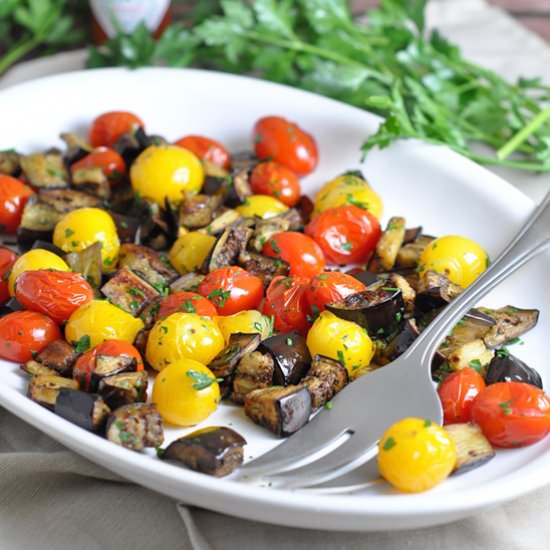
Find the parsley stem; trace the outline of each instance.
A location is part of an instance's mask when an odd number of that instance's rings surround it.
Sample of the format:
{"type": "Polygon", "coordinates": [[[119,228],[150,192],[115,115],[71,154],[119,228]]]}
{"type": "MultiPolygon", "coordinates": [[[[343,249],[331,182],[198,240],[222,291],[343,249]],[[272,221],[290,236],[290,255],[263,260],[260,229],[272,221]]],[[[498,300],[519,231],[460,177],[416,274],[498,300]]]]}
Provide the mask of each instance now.
{"type": "Polygon", "coordinates": [[[550,105],[537,114],[531,121],[518,132],[501,147],[497,151],[496,155],[499,160],[504,160],[513,152],[539,128],[544,122],[550,118],[550,105]]]}
{"type": "Polygon", "coordinates": [[[0,74],[1,74],[32,50],[41,42],[42,37],[37,35],[22,40],[0,59],[0,74]]]}

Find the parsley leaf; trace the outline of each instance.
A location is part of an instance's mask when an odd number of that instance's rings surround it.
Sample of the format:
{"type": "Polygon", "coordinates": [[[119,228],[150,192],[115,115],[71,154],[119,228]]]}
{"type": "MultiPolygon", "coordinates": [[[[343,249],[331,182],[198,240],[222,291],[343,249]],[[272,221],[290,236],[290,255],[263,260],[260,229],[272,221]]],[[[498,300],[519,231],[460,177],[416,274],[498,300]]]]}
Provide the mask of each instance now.
{"type": "Polygon", "coordinates": [[[208,294],[208,299],[212,300],[218,307],[223,308],[226,302],[229,298],[231,293],[230,291],[226,291],[220,288],[217,288],[208,294]]]}
{"type": "Polygon", "coordinates": [[[193,369],[189,369],[185,374],[195,382],[192,384],[192,388],[198,391],[202,390],[217,382],[222,381],[222,379],[218,379],[210,376],[209,375],[193,369]]]}
{"type": "Polygon", "coordinates": [[[75,347],[76,354],[77,353],[83,353],[90,349],[91,345],[91,340],[89,335],[85,334],[76,342],[72,342],[75,347]]]}

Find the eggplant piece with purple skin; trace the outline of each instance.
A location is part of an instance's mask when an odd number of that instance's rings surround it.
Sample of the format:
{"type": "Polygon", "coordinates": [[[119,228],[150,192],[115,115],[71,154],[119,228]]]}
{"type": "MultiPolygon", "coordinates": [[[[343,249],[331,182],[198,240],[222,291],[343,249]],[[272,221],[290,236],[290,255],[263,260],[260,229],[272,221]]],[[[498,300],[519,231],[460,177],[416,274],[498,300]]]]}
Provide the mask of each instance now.
{"type": "Polygon", "coordinates": [[[311,356],[304,337],[295,331],[290,333],[278,334],[263,340],[258,348],[258,351],[270,353],[274,361],[275,368],[273,378],[273,384],[284,386],[296,384],[305,376],[311,365],[311,356]]]}
{"type": "Polygon", "coordinates": [[[419,336],[420,332],[414,319],[407,319],[404,323],[397,334],[394,337],[387,345],[382,354],[384,358],[388,363],[396,359],[407,350],[417,337],[419,336]]]}
{"type": "Polygon", "coordinates": [[[78,390],[79,386],[78,381],[60,376],[40,375],[32,377],[28,385],[27,394],[30,399],[48,408],[53,409],[59,392],[63,388],[78,390]]]}
{"type": "Polygon", "coordinates": [[[142,245],[128,243],[121,246],[119,254],[119,267],[126,267],[143,279],[152,285],[164,285],[169,284],[178,278],[178,273],[165,255],[160,254],[152,249],[142,245]]]}
{"type": "Polygon", "coordinates": [[[485,375],[485,382],[488,385],[500,382],[523,382],[537,387],[543,389],[542,379],[539,373],[533,368],[529,366],[520,359],[509,353],[507,349],[503,348],[496,351],[494,358],[490,362],[485,375]]]}
{"type": "Polygon", "coordinates": [[[124,372],[131,372],[135,371],[137,362],[135,358],[127,356],[111,356],[98,354],[95,359],[95,363],[91,369],[86,368],[80,369],[77,361],[73,369],[73,379],[78,381],[80,388],[86,391],[96,391],[101,380],[110,376],[124,372]]]}
{"type": "Polygon", "coordinates": [[[106,436],[109,441],[121,446],[132,450],[139,451],[147,447],[159,447],[164,442],[164,432],[162,419],[156,408],[156,405],[152,403],[134,403],[118,408],[108,417],[106,431],[106,436]]]}
{"type": "Polygon", "coordinates": [[[242,436],[232,429],[225,427],[214,426],[198,430],[177,439],[159,453],[160,459],[176,461],[191,469],[211,476],[220,477],[226,476],[242,465],[244,456],[243,449],[247,442],[242,436]]]}
{"type": "Polygon", "coordinates": [[[45,366],[33,360],[30,360],[25,363],[20,365],[21,370],[26,373],[32,376],[38,376],[42,375],[51,376],[59,376],[59,373],[53,369],[45,366]]]}
{"type": "Polygon", "coordinates": [[[192,272],[186,274],[179,277],[170,284],[170,288],[171,292],[188,291],[196,291],[205,276],[203,274],[192,272]]]}
{"type": "Polygon", "coordinates": [[[265,287],[269,286],[273,278],[277,276],[287,276],[289,271],[289,264],[279,258],[273,258],[247,250],[239,255],[239,265],[251,274],[259,277],[265,287]]]}
{"type": "Polygon", "coordinates": [[[345,368],[339,361],[320,355],[316,355],[313,359],[309,370],[306,376],[302,381],[303,385],[307,387],[312,399],[312,409],[315,410],[323,406],[333,398],[348,382],[348,374],[345,368]]]}
{"type": "Polygon", "coordinates": [[[47,345],[42,351],[37,354],[36,361],[44,366],[55,370],[60,375],[66,377],[71,377],[74,364],[78,358],[78,354],[70,344],[64,340],[56,340],[47,345]]]}
{"type": "Polygon", "coordinates": [[[148,374],[144,371],[139,371],[135,372],[125,372],[117,374],[101,379],[98,385],[98,392],[109,406],[113,410],[125,405],[138,402],[145,402],[148,383],[148,374]]]}
{"type": "Polygon", "coordinates": [[[249,178],[251,171],[247,168],[233,170],[232,176],[232,185],[229,186],[227,194],[225,198],[225,204],[230,207],[233,208],[242,204],[245,202],[247,198],[253,194],[249,182],[249,178]]]}
{"type": "Polygon", "coordinates": [[[376,290],[368,290],[349,295],[339,302],[327,304],[326,308],[339,317],[356,323],[367,330],[370,337],[374,339],[380,339],[389,337],[398,330],[404,319],[405,306],[401,289],[390,287],[381,287],[376,290]]]}
{"type": "Polygon", "coordinates": [[[495,324],[487,333],[484,337],[485,344],[492,349],[502,346],[519,337],[531,329],[537,324],[540,311],[536,309],[522,309],[509,305],[498,309],[478,308],[479,311],[491,317],[495,320],[495,324]]]}
{"type": "Polygon", "coordinates": [[[418,282],[417,293],[415,301],[415,308],[418,315],[444,306],[449,303],[463,291],[462,287],[451,282],[445,275],[432,271],[428,271],[423,273],[418,282]]]}
{"type": "Polygon", "coordinates": [[[363,283],[367,287],[373,285],[380,282],[380,278],[377,274],[363,269],[353,268],[345,273],[349,274],[356,279],[363,283]]]}
{"type": "Polygon", "coordinates": [[[55,403],[54,412],[63,418],[89,431],[98,432],[102,430],[111,411],[100,395],[66,388],[62,388],[58,394],[55,403]]]}
{"type": "Polygon", "coordinates": [[[312,409],[312,400],[309,390],[302,385],[296,386],[292,385],[287,387],[275,386],[254,390],[246,395],[244,408],[245,414],[257,424],[265,427],[279,437],[286,437],[297,431],[308,422],[312,409]]]}
{"type": "Polygon", "coordinates": [[[253,231],[250,223],[245,220],[241,223],[235,223],[224,231],[218,238],[205,261],[203,267],[204,272],[208,273],[222,267],[230,266],[235,264],[240,254],[245,252],[248,242],[252,235],[253,231]]]}
{"type": "Polygon", "coordinates": [[[178,225],[191,230],[201,228],[210,224],[214,216],[216,210],[221,206],[222,198],[218,195],[197,194],[185,196],[179,207],[178,225]]]}
{"type": "Polygon", "coordinates": [[[252,351],[244,355],[240,360],[233,376],[231,399],[235,402],[241,404],[245,401],[246,395],[255,390],[262,388],[266,388],[272,385],[275,366],[273,356],[268,352],[252,351]]]}

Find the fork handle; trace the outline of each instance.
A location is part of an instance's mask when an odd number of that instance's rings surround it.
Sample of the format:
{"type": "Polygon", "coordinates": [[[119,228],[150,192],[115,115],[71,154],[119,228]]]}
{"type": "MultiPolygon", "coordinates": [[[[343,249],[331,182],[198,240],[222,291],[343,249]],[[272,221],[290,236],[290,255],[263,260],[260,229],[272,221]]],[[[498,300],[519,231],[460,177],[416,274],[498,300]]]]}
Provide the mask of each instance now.
{"type": "Polygon", "coordinates": [[[408,358],[414,358],[414,363],[422,365],[429,365],[434,354],[440,343],[462,316],[486,294],[526,263],[550,245],[550,190],[521,229],[509,244],[487,269],[465,290],[448,305],[444,309],[420,335],[405,353],[408,358]]]}

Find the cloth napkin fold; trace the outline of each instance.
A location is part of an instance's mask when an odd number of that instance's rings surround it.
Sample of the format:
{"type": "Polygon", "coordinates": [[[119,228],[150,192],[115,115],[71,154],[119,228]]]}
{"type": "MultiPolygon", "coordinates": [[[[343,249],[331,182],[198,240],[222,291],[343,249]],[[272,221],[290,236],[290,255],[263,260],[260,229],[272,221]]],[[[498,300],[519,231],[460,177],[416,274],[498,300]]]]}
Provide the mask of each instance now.
{"type": "MultiPolygon", "coordinates": [[[[467,547],[471,550],[536,550],[547,548],[550,537],[550,523],[544,519],[550,507],[550,487],[509,503],[481,512],[470,518],[444,526],[399,532],[367,533],[340,533],[289,528],[248,521],[177,504],[173,500],[126,481],[74,453],[0,408],[0,549],[6,550],[147,550],[159,548],[173,550],[270,550],[276,548],[357,550],[362,549],[393,550],[397,549],[422,550],[429,548],[451,550],[467,547]]],[[[500,10],[488,6],[481,0],[431,0],[427,20],[452,40],[458,42],[469,58],[510,78],[541,75],[550,83],[550,49],[537,37],[532,35],[500,10]]],[[[58,55],[53,61],[41,60],[15,67],[0,83],[0,88],[34,77],[82,68],[84,55],[58,55]]],[[[535,200],[539,200],[550,187],[550,175],[529,175],[499,169],[498,172],[535,200]]]]}

